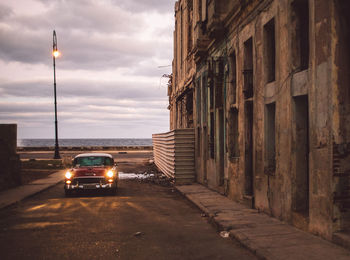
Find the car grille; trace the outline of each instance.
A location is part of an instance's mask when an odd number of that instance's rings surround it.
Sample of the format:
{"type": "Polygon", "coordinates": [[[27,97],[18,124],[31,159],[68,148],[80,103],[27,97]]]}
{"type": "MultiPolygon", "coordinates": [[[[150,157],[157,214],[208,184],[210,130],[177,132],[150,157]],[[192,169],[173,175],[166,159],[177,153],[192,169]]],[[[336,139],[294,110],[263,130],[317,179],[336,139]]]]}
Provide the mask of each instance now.
{"type": "Polygon", "coordinates": [[[74,185],[79,184],[83,184],[100,183],[105,184],[106,182],[105,178],[75,178],[74,180],[73,178],[73,182],[72,184],[74,185]]]}

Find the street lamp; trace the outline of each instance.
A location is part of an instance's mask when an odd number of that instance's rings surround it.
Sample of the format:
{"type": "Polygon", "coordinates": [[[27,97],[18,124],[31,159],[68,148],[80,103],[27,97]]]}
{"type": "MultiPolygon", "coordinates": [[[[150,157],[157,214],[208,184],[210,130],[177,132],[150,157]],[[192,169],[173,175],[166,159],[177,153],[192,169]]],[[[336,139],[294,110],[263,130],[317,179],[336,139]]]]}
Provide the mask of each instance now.
{"type": "Polygon", "coordinates": [[[53,53],[52,51],[53,59],[54,78],[54,96],[55,114],[55,148],[54,159],[60,159],[58,140],[58,134],[57,115],[57,108],[56,89],[56,78],[55,63],[55,59],[59,56],[59,52],[57,48],[57,39],[55,29],[53,32],[53,53]]]}

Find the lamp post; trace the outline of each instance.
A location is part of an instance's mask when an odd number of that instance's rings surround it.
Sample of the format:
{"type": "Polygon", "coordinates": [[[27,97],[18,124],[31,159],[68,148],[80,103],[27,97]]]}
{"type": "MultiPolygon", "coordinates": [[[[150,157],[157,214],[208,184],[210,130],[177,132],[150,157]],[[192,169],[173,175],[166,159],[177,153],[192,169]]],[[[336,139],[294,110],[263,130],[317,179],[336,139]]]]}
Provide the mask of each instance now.
{"type": "Polygon", "coordinates": [[[54,96],[55,114],[55,146],[54,159],[60,159],[58,140],[58,133],[57,114],[57,107],[56,88],[56,79],[55,60],[57,56],[58,58],[59,54],[59,53],[57,49],[57,39],[55,29],[53,32],[53,53],[52,51],[53,59],[54,78],[54,96]]]}

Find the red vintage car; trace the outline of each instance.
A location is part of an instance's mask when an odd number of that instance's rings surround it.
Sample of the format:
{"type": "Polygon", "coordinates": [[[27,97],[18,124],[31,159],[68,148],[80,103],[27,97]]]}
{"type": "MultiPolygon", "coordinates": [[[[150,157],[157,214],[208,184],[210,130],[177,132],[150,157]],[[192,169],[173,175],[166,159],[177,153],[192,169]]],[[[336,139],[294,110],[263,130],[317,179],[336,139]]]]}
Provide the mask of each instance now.
{"type": "Polygon", "coordinates": [[[109,191],[113,194],[115,194],[117,190],[117,186],[119,178],[118,172],[112,156],[110,154],[100,153],[84,153],[76,156],[73,161],[73,167],[65,173],[65,181],[64,188],[66,196],[71,195],[73,191],[90,190],[104,190],[109,191]]]}

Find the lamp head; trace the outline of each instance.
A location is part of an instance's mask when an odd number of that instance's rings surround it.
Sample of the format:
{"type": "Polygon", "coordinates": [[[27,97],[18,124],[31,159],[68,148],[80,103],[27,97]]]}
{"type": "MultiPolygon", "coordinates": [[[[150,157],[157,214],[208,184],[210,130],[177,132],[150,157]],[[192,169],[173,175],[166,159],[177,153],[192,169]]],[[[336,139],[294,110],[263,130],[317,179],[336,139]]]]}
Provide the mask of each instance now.
{"type": "Polygon", "coordinates": [[[52,53],[55,58],[59,57],[60,55],[59,51],[58,50],[54,50],[53,53],[52,53]]]}

